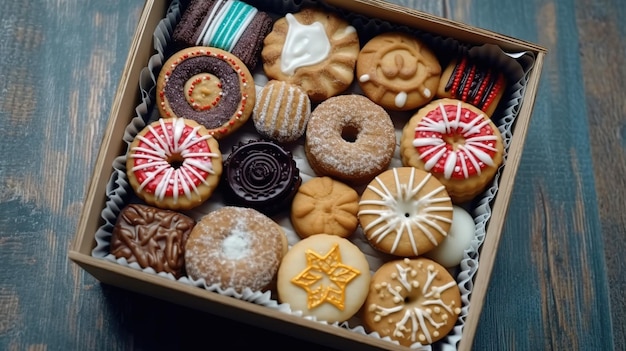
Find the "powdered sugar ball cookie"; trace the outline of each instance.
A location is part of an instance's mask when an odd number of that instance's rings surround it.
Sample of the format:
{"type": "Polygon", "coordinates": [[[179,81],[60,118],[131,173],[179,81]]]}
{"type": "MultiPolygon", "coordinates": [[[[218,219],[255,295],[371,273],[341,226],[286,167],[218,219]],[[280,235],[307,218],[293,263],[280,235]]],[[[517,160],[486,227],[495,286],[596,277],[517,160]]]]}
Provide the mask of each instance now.
{"type": "Polygon", "coordinates": [[[288,247],[287,238],[282,228],[270,218],[253,209],[247,208],[226,206],[205,215],[196,225],[192,231],[186,243],[185,258],[186,271],[189,277],[196,280],[204,279],[208,285],[220,284],[223,289],[230,288],[240,292],[247,288],[255,291],[267,288],[274,278],[283,257],[288,247]]]}

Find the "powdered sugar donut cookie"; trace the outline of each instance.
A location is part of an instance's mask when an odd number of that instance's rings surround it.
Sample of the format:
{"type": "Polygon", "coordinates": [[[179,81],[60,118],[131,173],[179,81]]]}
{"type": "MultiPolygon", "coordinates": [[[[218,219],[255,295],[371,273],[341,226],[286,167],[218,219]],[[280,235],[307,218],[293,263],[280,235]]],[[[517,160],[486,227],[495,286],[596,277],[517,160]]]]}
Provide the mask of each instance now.
{"type": "Polygon", "coordinates": [[[373,275],[363,314],[363,321],[367,330],[371,332],[378,332],[381,337],[388,337],[405,346],[410,346],[417,343],[424,345],[431,344],[445,337],[453,328],[461,311],[461,295],[457,283],[444,267],[429,259],[423,258],[407,259],[391,261],[381,266],[373,275]]]}
{"type": "Polygon", "coordinates": [[[312,102],[319,102],[345,91],[353,81],[356,62],[360,47],[358,35],[354,27],[350,26],[348,22],[334,13],[317,8],[310,7],[293,14],[289,13],[275,21],[272,31],[265,37],[264,44],[261,54],[265,73],[270,78],[289,82],[300,86],[309,96],[312,102]]]}
{"type": "Polygon", "coordinates": [[[311,167],[319,175],[325,175],[351,183],[365,183],[387,168],[391,162],[396,145],[395,128],[389,115],[382,107],[374,103],[366,97],[360,95],[352,94],[332,97],[318,105],[312,113],[305,134],[305,153],[311,167]]]}
{"type": "Polygon", "coordinates": [[[279,269],[277,281],[277,288],[279,299],[282,303],[288,303],[293,311],[300,311],[306,316],[315,316],[317,320],[326,321],[330,323],[344,321],[356,314],[362,305],[367,295],[370,282],[370,276],[369,265],[364,255],[359,248],[348,240],[338,236],[323,234],[316,234],[300,241],[292,246],[284,258],[279,269]]]}
{"type": "Polygon", "coordinates": [[[454,203],[461,203],[471,200],[483,191],[492,180],[503,161],[504,148],[501,135],[497,127],[484,112],[469,104],[456,99],[438,99],[421,108],[404,127],[401,139],[400,152],[403,165],[415,167],[430,172],[444,184],[454,203]]]}
{"type": "Polygon", "coordinates": [[[359,53],[356,68],[356,73],[359,84],[365,95],[375,102],[388,109],[401,111],[410,110],[425,105],[434,98],[441,77],[441,65],[432,50],[424,43],[413,36],[398,31],[380,34],[368,41],[359,53]]]}

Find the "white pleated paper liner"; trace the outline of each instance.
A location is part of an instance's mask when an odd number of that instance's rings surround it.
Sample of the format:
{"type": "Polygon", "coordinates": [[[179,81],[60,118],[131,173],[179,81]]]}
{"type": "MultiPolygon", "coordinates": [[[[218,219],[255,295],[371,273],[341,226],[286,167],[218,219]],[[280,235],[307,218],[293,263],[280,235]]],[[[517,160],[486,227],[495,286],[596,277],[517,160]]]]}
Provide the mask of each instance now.
{"type": "MultiPolygon", "coordinates": [[[[380,32],[396,30],[408,32],[423,40],[439,55],[442,61],[448,56],[467,54],[502,70],[511,82],[496,112],[498,116],[494,121],[502,134],[505,150],[505,161],[528,77],[534,63],[534,57],[529,53],[505,53],[496,45],[467,46],[451,38],[445,38],[399,26],[380,20],[372,20],[357,14],[342,13],[356,29],[363,42],[380,32]]],[[[492,213],[491,205],[497,192],[501,171],[499,170],[489,188],[474,201],[462,206],[473,216],[475,224],[475,236],[460,265],[450,272],[455,276],[462,295],[463,308],[456,325],[449,335],[435,344],[424,346],[416,344],[411,348],[422,350],[456,350],[469,310],[474,277],[479,267],[480,250],[485,238],[486,228],[492,213]]],[[[141,103],[136,107],[134,116],[125,130],[123,139],[128,146],[137,134],[149,123],[160,118],[154,102],[156,79],[163,63],[167,58],[171,35],[181,16],[182,7],[178,0],[174,0],[153,34],[155,53],[141,72],[139,85],[141,93],[141,103]]],[[[128,183],[125,169],[126,155],[121,155],[115,159],[112,166],[113,171],[106,188],[107,202],[101,214],[103,223],[95,235],[96,245],[92,252],[93,256],[151,274],[155,274],[176,281],[173,275],[142,268],[135,263],[130,264],[124,259],[116,259],[110,252],[109,244],[113,228],[120,212],[127,204],[140,202],[128,183]]],[[[177,279],[179,283],[193,286],[274,309],[282,312],[302,316],[301,311],[292,311],[288,304],[280,304],[271,291],[263,292],[246,290],[240,293],[230,289],[222,289],[216,285],[208,285],[202,280],[195,281],[185,277],[177,279]]],[[[286,13],[298,11],[302,6],[317,5],[334,10],[313,0],[264,2],[257,1],[252,4],[278,18],[286,13]]],[[[375,272],[382,264],[397,257],[383,254],[371,248],[360,227],[349,239],[363,251],[370,265],[371,273],[375,272]]],[[[220,141],[220,149],[225,160],[232,148],[240,142],[261,138],[250,121],[234,134],[220,141]]],[[[316,176],[306,160],[303,142],[287,145],[300,171],[303,183],[316,176]]],[[[206,214],[224,205],[220,192],[216,191],[205,204],[183,213],[197,220],[206,214]]],[[[290,224],[288,209],[271,217],[281,225],[287,235],[290,246],[300,240],[290,224]]],[[[380,339],[378,333],[368,333],[362,326],[361,320],[358,314],[347,321],[333,325],[380,339]]],[[[403,126],[414,112],[390,112],[395,127],[398,145],[403,126]]],[[[253,73],[257,91],[268,81],[260,64],[253,73]]],[[[397,146],[390,168],[403,166],[397,146]]],[[[352,88],[346,93],[361,93],[358,84],[354,83],[352,88]]],[[[315,317],[303,317],[312,321],[315,317]]],[[[396,343],[388,338],[383,339],[396,343]]]]}

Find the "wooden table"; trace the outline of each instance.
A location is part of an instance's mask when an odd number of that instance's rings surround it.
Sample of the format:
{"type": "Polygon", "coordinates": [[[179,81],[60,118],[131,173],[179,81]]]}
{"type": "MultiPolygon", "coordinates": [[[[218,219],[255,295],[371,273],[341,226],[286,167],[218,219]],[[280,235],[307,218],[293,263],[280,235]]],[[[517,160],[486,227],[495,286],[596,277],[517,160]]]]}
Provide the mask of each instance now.
{"type": "MultiPolygon", "coordinates": [[[[101,284],[69,261],[67,256],[114,94],[143,3],[139,0],[39,1],[5,1],[0,19],[0,143],[3,154],[0,163],[0,256],[4,265],[0,273],[0,350],[118,350],[189,349],[192,345],[210,347],[221,335],[234,329],[240,337],[231,341],[237,350],[266,344],[316,349],[314,345],[170,304],[101,284]]],[[[626,102],[624,98],[626,41],[626,2],[615,0],[516,1],[512,0],[440,1],[394,0],[405,5],[540,44],[549,49],[527,140],[475,343],[476,350],[626,350],[626,331],[622,324],[626,317],[626,260],[621,258],[626,248],[626,183],[626,102]]]]}

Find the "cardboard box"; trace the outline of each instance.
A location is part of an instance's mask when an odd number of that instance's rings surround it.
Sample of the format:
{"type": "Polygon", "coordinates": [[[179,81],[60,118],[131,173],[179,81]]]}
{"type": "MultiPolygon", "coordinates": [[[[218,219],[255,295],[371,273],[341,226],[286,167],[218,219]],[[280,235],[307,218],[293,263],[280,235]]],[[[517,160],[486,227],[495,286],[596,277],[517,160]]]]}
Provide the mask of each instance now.
{"type": "MultiPolygon", "coordinates": [[[[267,328],[338,348],[381,349],[404,350],[408,349],[383,340],[357,333],[350,330],[320,323],[215,293],[196,287],[183,284],[91,256],[95,244],[95,233],[102,224],[101,213],[107,202],[106,190],[112,171],[111,167],[116,157],[125,154],[127,146],[121,138],[141,97],[138,85],[141,72],[154,52],[153,45],[153,32],[166,13],[170,3],[166,0],[147,0],[131,45],[124,70],[112,106],[110,115],[78,226],[75,238],[69,254],[70,259],[102,282],[214,314],[267,328]]],[[[528,70],[522,97],[512,131],[505,167],[501,171],[497,193],[491,202],[493,211],[485,229],[485,238],[480,251],[480,266],[474,277],[469,310],[458,349],[467,351],[471,348],[485,296],[525,139],[546,50],[534,44],[414,10],[376,0],[327,0],[326,3],[341,9],[446,37],[454,38],[464,43],[476,45],[493,44],[508,52],[526,52],[534,58],[532,68],[528,70]]]]}

